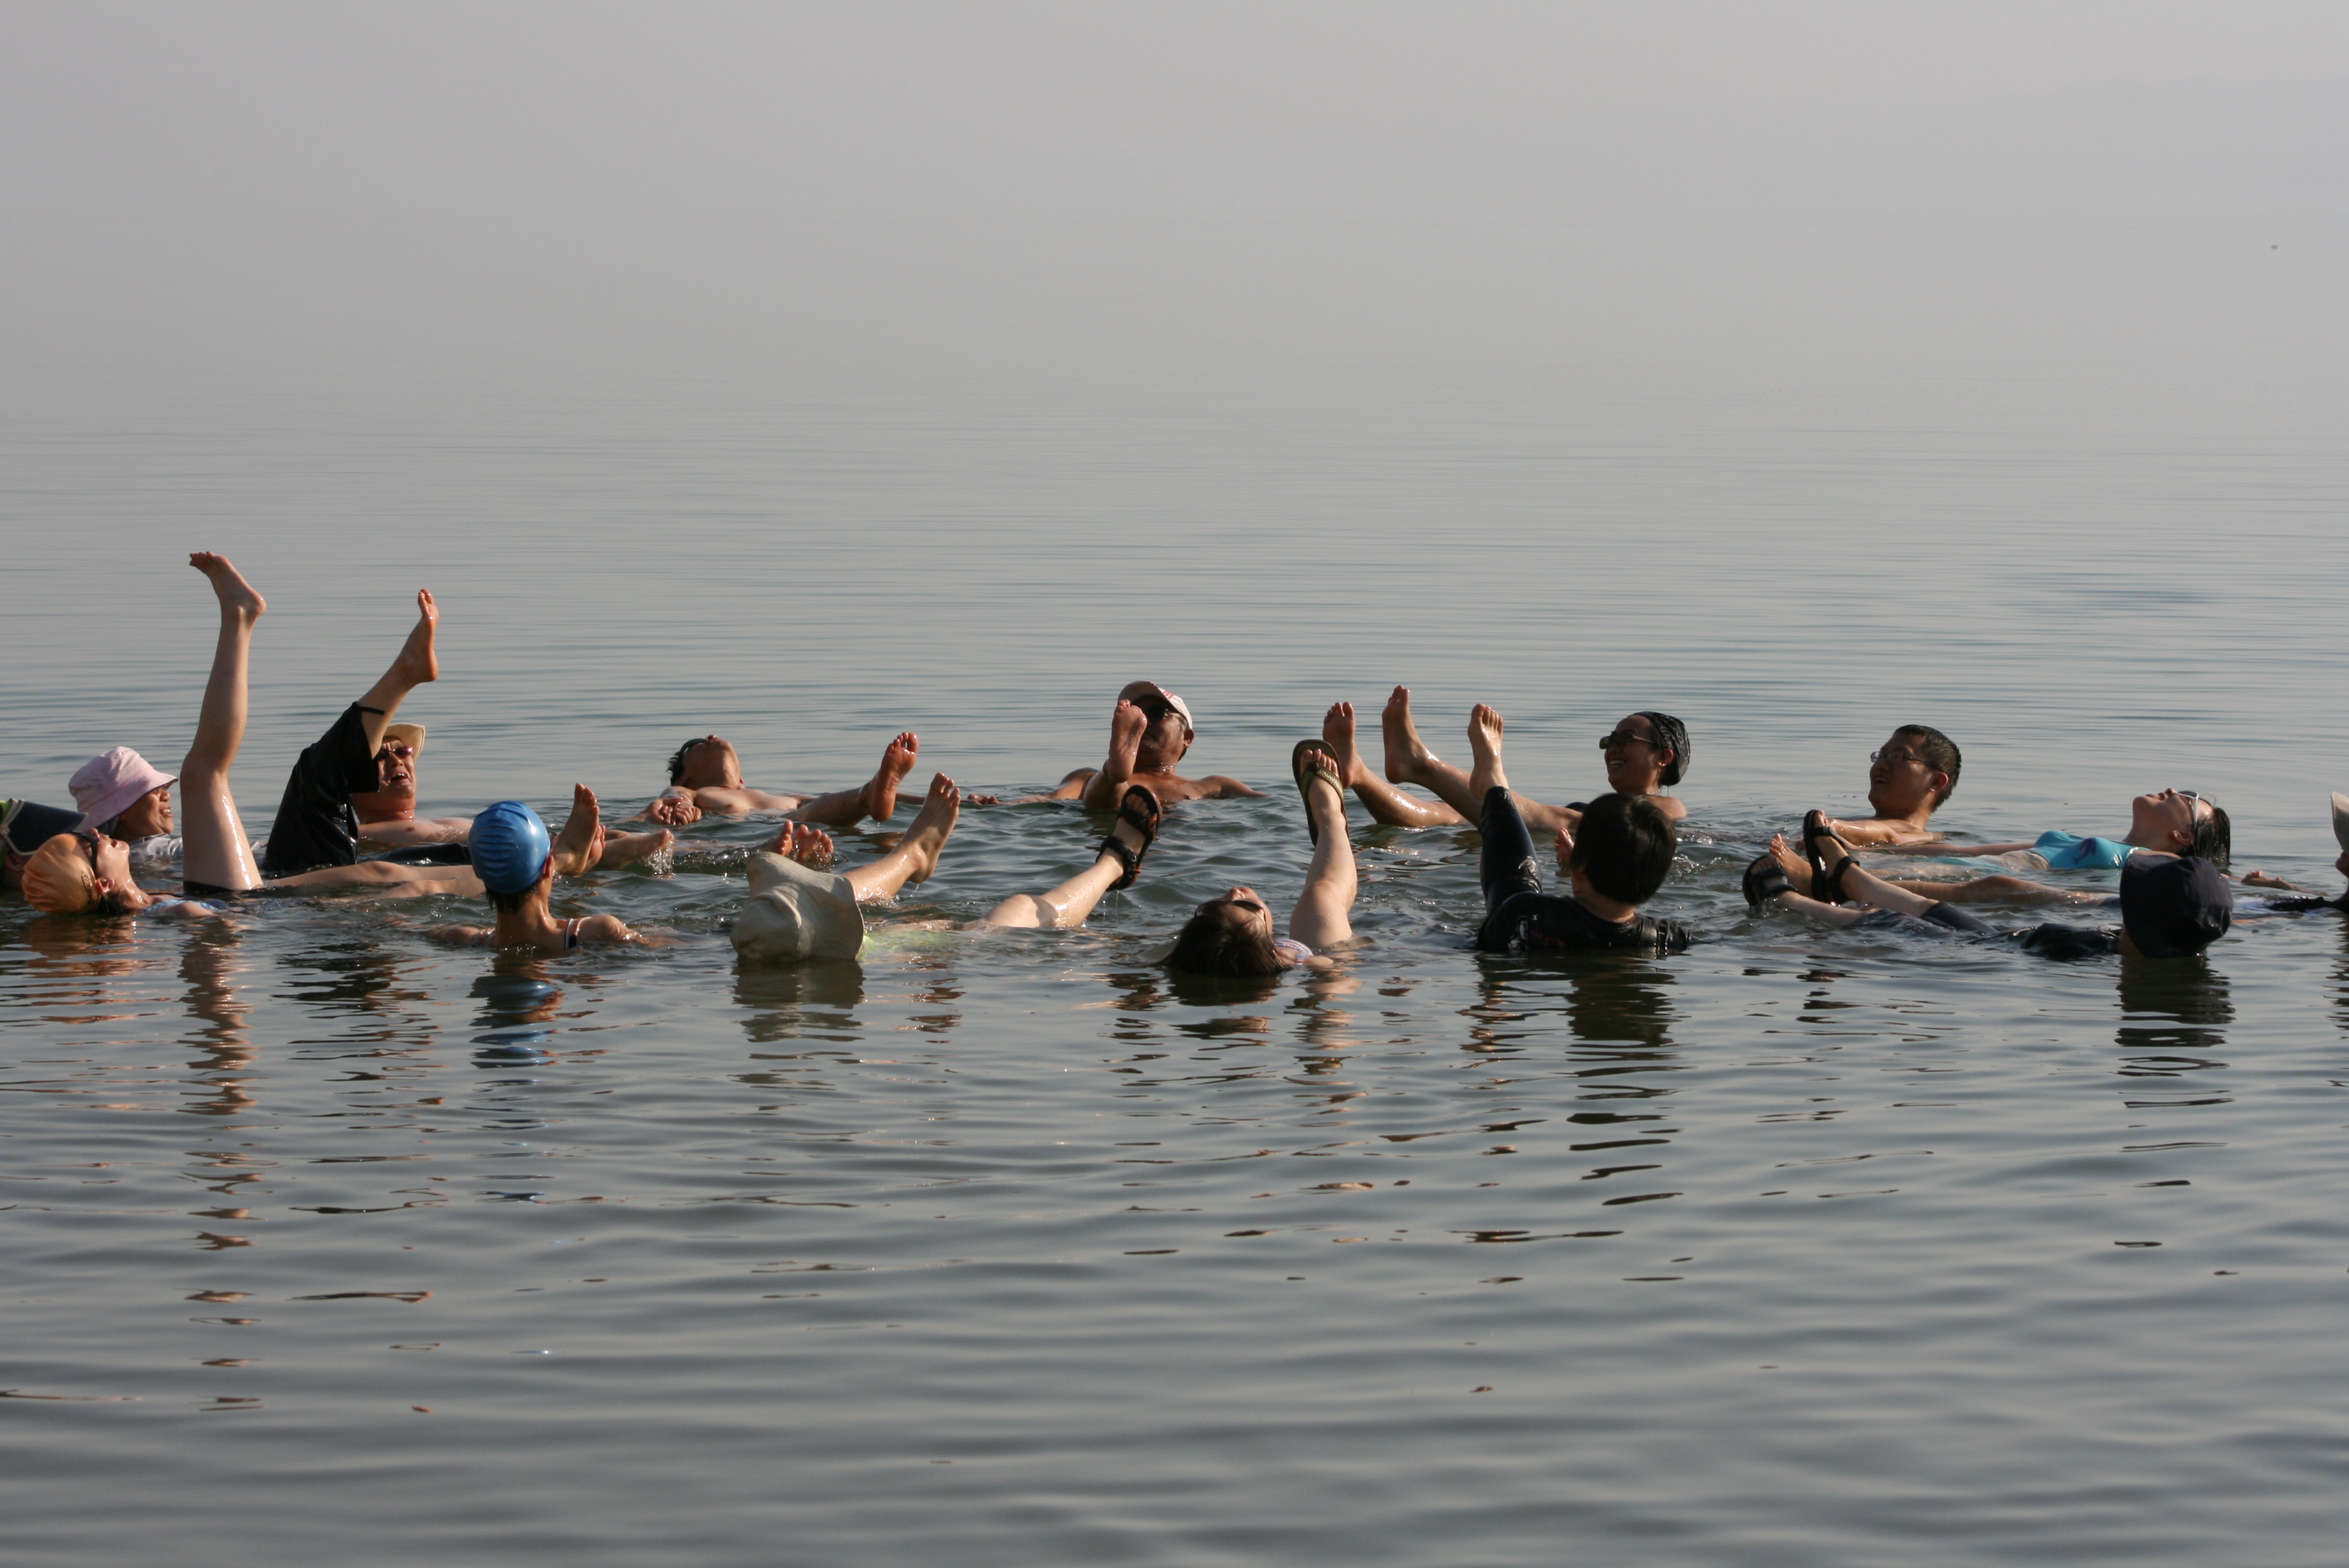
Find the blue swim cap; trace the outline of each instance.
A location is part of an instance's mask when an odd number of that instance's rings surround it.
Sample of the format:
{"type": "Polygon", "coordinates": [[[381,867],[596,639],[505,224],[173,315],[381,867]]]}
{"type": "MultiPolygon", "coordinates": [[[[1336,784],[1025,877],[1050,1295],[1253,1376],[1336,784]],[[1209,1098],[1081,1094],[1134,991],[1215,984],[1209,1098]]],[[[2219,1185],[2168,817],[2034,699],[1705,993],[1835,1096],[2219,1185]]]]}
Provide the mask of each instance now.
{"type": "Polygon", "coordinates": [[[521,893],[536,883],[551,853],[551,837],[544,822],[531,806],[516,800],[503,800],[492,804],[475,818],[470,836],[473,870],[491,892],[504,894],[521,893]]]}

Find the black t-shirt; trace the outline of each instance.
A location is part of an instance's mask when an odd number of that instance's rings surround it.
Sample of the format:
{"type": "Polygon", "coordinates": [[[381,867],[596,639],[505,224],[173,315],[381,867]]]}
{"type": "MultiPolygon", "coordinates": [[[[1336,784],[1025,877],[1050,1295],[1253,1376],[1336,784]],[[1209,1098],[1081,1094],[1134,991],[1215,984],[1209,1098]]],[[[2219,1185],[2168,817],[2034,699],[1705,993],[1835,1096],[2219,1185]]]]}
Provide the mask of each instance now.
{"type": "Polygon", "coordinates": [[[1612,950],[1665,954],[1683,952],[1692,941],[1690,933],[1680,923],[1640,915],[1624,923],[1604,920],[1567,895],[1530,892],[1510,897],[1489,915],[1475,944],[1480,950],[1525,953],[1612,950]]]}
{"type": "Polygon", "coordinates": [[[357,860],[357,822],[348,797],[375,790],[380,781],[373,750],[368,745],[361,708],[356,704],[346,709],[324,737],[303,751],[291,771],[278,813],[268,836],[262,870],[265,877],[274,879],[324,867],[351,865],[357,860]]]}

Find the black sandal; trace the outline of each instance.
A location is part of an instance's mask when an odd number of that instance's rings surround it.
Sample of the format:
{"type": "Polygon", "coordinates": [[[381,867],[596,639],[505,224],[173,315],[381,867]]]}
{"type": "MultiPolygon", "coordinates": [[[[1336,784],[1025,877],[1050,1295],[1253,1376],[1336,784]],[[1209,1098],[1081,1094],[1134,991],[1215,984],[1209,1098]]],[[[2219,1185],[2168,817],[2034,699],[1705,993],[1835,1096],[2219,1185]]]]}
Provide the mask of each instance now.
{"type": "Polygon", "coordinates": [[[1842,844],[1838,835],[1828,827],[1823,810],[1812,810],[1805,818],[1802,831],[1805,856],[1813,872],[1812,896],[1822,903],[1843,904],[1851,902],[1841,888],[1843,872],[1853,862],[1849,844],[1842,844]],[[1831,876],[1825,869],[1825,859],[1816,847],[1819,838],[1836,840],[1846,852],[1831,876]]]}
{"type": "Polygon", "coordinates": [[[1097,853],[1110,853],[1125,868],[1123,877],[1110,885],[1109,891],[1118,891],[1133,886],[1138,879],[1140,868],[1150,847],[1154,843],[1164,810],[1156,795],[1144,786],[1131,784],[1121,799],[1118,815],[1120,820],[1135,828],[1143,839],[1139,848],[1130,847],[1118,839],[1113,830],[1102,842],[1097,853]]]}
{"type": "Polygon", "coordinates": [[[1792,892],[1788,878],[1774,854],[1766,851],[1746,867],[1743,881],[1743,890],[1750,909],[1759,913],[1779,893],[1792,892]]]}

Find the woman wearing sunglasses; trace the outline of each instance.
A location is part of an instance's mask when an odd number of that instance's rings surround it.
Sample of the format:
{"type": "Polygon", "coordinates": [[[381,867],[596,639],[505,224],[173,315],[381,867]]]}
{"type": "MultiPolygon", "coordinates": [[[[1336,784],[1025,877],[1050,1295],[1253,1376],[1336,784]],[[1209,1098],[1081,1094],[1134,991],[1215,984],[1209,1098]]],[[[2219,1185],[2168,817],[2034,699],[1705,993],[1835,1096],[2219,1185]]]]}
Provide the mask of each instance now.
{"type": "Polygon", "coordinates": [[[467,868],[367,862],[323,870],[264,882],[246,838],[230,785],[230,769],[246,730],[249,652],[254,627],[266,608],[264,600],[223,556],[202,552],[191,554],[190,564],[207,577],[220,603],[221,627],[194,739],[179,773],[182,815],[184,898],[160,898],[142,890],[133,878],[129,843],[89,829],[58,833],[43,843],[24,867],[24,888],[28,903],[49,913],[216,913],[228,900],[259,892],[313,892],[359,886],[480,894],[482,886],[467,868]]]}
{"type": "MultiPolygon", "coordinates": [[[[1438,758],[1418,736],[1411,713],[1409,688],[1397,686],[1382,712],[1385,780],[1381,780],[1363,765],[1355,745],[1355,712],[1351,704],[1334,704],[1324,719],[1324,737],[1340,758],[1342,776],[1377,822],[1411,827],[1454,825],[1480,820],[1482,808],[1468,770],[1438,758]],[[1437,804],[1419,800],[1391,787],[1405,783],[1420,785],[1439,796],[1437,804]]],[[[1692,754],[1686,725],[1670,714],[1650,710],[1628,715],[1599,739],[1610,793],[1651,803],[1671,822],[1685,819],[1688,810],[1680,800],[1663,793],[1682,779],[1692,754]]],[[[1587,800],[1557,808],[1516,795],[1513,799],[1527,830],[1550,834],[1575,829],[1587,800]]]]}

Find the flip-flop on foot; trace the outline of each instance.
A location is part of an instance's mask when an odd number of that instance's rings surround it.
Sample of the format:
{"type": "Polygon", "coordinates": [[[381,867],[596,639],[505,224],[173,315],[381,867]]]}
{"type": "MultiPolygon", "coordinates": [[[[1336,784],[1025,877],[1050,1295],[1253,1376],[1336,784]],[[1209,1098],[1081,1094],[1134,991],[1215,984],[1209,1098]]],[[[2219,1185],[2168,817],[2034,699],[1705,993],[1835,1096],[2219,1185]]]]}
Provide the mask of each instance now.
{"type": "Polygon", "coordinates": [[[1121,800],[1118,814],[1120,820],[1134,828],[1143,840],[1139,847],[1128,846],[1113,831],[1104,838],[1097,852],[1112,853],[1125,869],[1122,878],[1111,884],[1110,892],[1131,887],[1137,882],[1142,862],[1157,836],[1164,811],[1156,795],[1144,786],[1134,784],[1129,785],[1121,800]]]}
{"type": "Polygon", "coordinates": [[[1335,750],[1322,738],[1309,738],[1299,742],[1292,749],[1292,775],[1301,796],[1308,802],[1307,823],[1310,841],[1318,846],[1318,830],[1309,809],[1310,787],[1316,779],[1326,779],[1343,801],[1344,787],[1335,750]]]}

